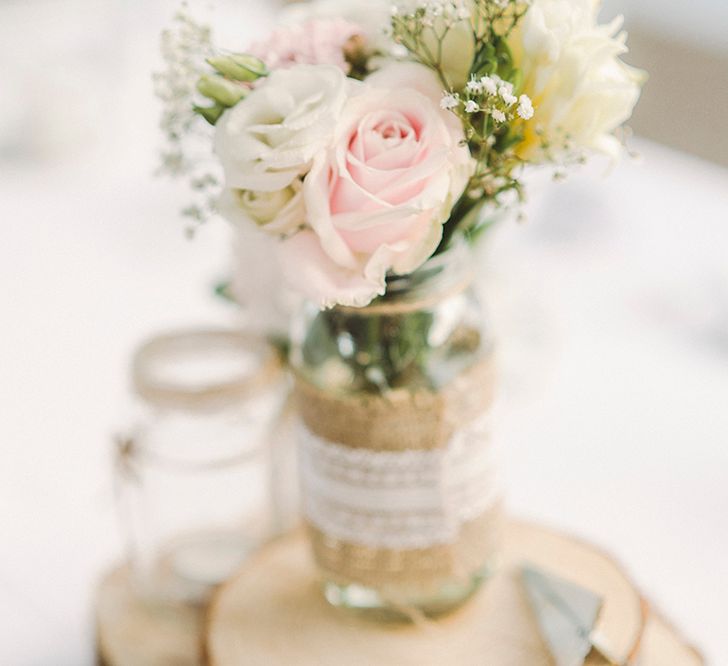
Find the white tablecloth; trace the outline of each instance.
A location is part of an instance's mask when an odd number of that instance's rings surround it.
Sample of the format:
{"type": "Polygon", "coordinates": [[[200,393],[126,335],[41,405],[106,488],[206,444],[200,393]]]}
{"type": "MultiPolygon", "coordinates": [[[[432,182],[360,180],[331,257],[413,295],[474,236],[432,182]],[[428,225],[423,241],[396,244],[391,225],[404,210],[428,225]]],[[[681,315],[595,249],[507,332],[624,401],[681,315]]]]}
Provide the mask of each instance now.
{"type": "MultiPolygon", "coordinates": [[[[623,163],[605,180],[598,165],[557,186],[535,178],[527,225],[507,224],[494,235],[484,261],[504,369],[502,410],[496,430],[503,447],[511,510],[598,542],[624,562],[646,594],[719,664],[728,663],[728,634],[725,609],[728,579],[728,177],[727,171],[640,141],[641,161],[623,163]]],[[[96,144],[63,163],[40,165],[3,164],[0,182],[0,305],[0,435],[0,664],[74,666],[92,663],[92,589],[97,576],[123,554],[114,513],[110,471],[110,434],[124,418],[127,402],[127,360],[134,343],[152,331],[179,325],[231,321],[232,311],[209,296],[212,283],[225,274],[228,233],[222,224],[203,229],[193,243],[184,238],[178,216],[179,190],[152,178],[155,117],[132,111],[118,132],[108,130],[96,144]]],[[[129,95],[146,94],[146,71],[128,80],[129,95]]]]}

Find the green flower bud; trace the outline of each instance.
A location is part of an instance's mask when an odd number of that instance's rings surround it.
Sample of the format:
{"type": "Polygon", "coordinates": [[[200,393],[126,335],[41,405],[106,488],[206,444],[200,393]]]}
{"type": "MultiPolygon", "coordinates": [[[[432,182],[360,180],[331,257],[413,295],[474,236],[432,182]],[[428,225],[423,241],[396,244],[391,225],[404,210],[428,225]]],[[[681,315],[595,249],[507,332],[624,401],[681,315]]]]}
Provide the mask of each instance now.
{"type": "Polygon", "coordinates": [[[197,83],[197,90],[204,96],[225,107],[231,107],[235,105],[246,96],[247,92],[245,88],[222,77],[217,75],[203,75],[197,83]]]}
{"type": "Polygon", "coordinates": [[[246,54],[233,54],[232,57],[238,65],[245,68],[258,77],[268,76],[270,73],[265,63],[260,59],[254,56],[246,54]]]}
{"type": "Polygon", "coordinates": [[[214,126],[217,122],[226,108],[218,104],[211,107],[206,107],[194,106],[194,112],[201,116],[210,124],[214,126]]]}
{"type": "Polygon", "coordinates": [[[209,58],[207,61],[217,72],[235,81],[252,82],[259,78],[267,75],[268,71],[265,63],[256,57],[244,54],[234,54],[227,56],[220,56],[209,58]]]}

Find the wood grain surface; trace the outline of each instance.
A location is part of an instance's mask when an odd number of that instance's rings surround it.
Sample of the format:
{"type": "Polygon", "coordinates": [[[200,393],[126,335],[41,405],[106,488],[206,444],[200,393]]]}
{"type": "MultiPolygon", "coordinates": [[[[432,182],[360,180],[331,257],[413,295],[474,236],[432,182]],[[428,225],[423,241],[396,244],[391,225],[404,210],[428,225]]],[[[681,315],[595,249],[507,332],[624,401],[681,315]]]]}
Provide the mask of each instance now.
{"type": "Polygon", "coordinates": [[[300,533],[270,544],[236,577],[221,588],[213,600],[207,616],[207,657],[212,666],[268,665],[365,666],[381,665],[404,666],[450,664],[464,666],[554,666],[537,629],[520,581],[520,564],[527,562],[596,591],[605,599],[598,629],[619,659],[641,666],[698,666],[703,663],[696,653],[684,645],[659,617],[650,615],[639,593],[617,564],[605,554],[584,543],[538,527],[512,522],[508,528],[502,566],[500,571],[470,603],[446,618],[416,625],[381,625],[329,607],[321,595],[305,539],[300,533]]]}

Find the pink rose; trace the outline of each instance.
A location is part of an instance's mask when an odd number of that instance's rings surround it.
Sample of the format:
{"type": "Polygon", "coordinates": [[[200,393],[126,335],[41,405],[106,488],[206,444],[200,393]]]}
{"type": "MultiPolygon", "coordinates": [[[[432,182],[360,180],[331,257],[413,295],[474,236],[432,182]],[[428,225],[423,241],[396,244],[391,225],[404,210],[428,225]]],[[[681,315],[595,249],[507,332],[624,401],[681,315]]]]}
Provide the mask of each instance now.
{"type": "Polygon", "coordinates": [[[406,274],[415,270],[431,256],[442,238],[442,226],[463,191],[470,173],[471,159],[463,140],[462,126],[455,116],[440,109],[441,87],[432,71],[420,65],[402,63],[389,66],[368,79],[347,102],[337,125],[332,147],[318,154],[304,183],[304,194],[309,228],[281,242],[282,265],[307,296],[324,307],[338,304],[361,307],[385,292],[386,273],[406,274]]]}
{"type": "Polygon", "coordinates": [[[308,64],[313,65],[324,64],[336,66],[348,74],[351,68],[345,57],[345,49],[349,41],[356,36],[362,36],[362,29],[356,24],[340,18],[313,19],[303,23],[280,27],[265,41],[254,44],[248,52],[264,61],[270,69],[288,68],[296,64],[308,64]]]}

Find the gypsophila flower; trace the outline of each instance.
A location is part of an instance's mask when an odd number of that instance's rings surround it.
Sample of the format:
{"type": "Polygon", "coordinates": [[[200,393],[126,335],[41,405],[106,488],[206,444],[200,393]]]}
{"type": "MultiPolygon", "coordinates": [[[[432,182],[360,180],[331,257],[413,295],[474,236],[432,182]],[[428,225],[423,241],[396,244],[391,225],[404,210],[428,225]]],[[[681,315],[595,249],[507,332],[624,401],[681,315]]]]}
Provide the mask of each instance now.
{"type": "Polygon", "coordinates": [[[481,94],[483,91],[483,83],[473,77],[468,83],[466,87],[467,91],[472,94],[481,94]]]}
{"type": "Polygon", "coordinates": [[[495,96],[498,94],[498,84],[496,80],[493,76],[485,76],[481,78],[480,83],[482,84],[482,88],[488,95],[495,96]]]}
{"type": "Polygon", "coordinates": [[[520,117],[525,120],[529,120],[533,117],[535,112],[531,99],[526,95],[524,94],[519,97],[519,104],[517,112],[520,117]]]}
{"type": "Polygon", "coordinates": [[[420,20],[425,20],[424,25],[431,25],[435,19],[442,18],[449,24],[455,21],[468,20],[471,16],[471,11],[464,0],[398,0],[392,7],[392,16],[400,16],[414,18],[419,16],[420,20]]]}
{"type": "Polygon", "coordinates": [[[396,11],[392,16],[392,38],[395,43],[405,46],[410,56],[436,72],[445,88],[459,90],[465,87],[469,78],[475,55],[476,36],[473,29],[473,20],[470,7],[472,0],[396,0],[396,11]]]}
{"type": "Polygon", "coordinates": [[[478,103],[473,100],[469,100],[466,104],[465,107],[465,111],[468,113],[477,113],[480,109],[478,103]]]}
{"type": "Polygon", "coordinates": [[[514,104],[518,101],[517,97],[513,95],[513,85],[509,83],[504,83],[499,87],[498,92],[500,96],[507,105],[510,106],[514,104]]]}
{"type": "Polygon", "coordinates": [[[501,123],[502,123],[506,122],[507,118],[504,112],[498,109],[494,109],[492,112],[492,116],[495,121],[501,123]]]}
{"type": "MultiPolygon", "coordinates": [[[[196,115],[192,109],[198,80],[205,70],[205,59],[212,54],[210,30],[208,26],[199,24],[187,14],[181,11],[176,14],[174,28],[163,31],[160,43],[164,69],[153,74],[154,92],[163,104],[162,114],[160,124],[173,153],[184,156],[183,141],[196,119],[196,115]]],[[[190,167],[186,163],[177,164],[181,172],[190,167]]]]}
{"type": "Polygon", "coordinates": [[[174,177],[184,177],[188,179],[193,200],[180,212],[189,222],[188,232],[193,233],[195,228],[207,220],[215,211],[214,198],[210,194],[219,182],[219,166],[209,151],[210,135],[209,126],[201,127],[193,106],[198,98],[197,83],[206,70],[206,59],[214,55],[209,26],[200,23],[184,10],[175,15],[173,27],[163,32],[161,38],[161,49],[163,68],[153,74],[154,92],[162,103],[160,126],[164,134],[166,144],[161,151],[159,172],[174,177]]]}
{"type": "Polygon", "coordinates": [[[460,102],[459,97],[452,93],[445,93],[443,97],[440,102],[441,108],[445,110],[452,110],[458,107],[460,102]]]}

